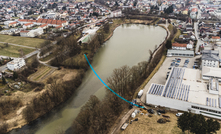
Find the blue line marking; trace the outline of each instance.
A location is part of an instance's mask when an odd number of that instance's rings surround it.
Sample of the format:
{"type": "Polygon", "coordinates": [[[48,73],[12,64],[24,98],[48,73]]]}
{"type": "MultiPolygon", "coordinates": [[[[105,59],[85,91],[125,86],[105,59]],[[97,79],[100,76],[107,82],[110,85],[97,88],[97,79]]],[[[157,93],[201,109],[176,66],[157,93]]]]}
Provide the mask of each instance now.
{"type": "Polygon", "coordinates": [[[144,108],[144,107],[133,103],[129,101],[122,97],[111,89],[98,75],[93,68],[90,63],[85,53],[84,55],[90,67],[94,73],[103,84],[112,92],[120,98],[125,101],[140,108],[144,108]]]}

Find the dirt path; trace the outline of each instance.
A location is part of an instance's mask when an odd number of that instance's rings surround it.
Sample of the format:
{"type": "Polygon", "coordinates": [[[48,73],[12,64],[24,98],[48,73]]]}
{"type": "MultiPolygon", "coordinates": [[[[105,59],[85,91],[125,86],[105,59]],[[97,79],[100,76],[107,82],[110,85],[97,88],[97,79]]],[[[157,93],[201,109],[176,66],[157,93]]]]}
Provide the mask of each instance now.
{"type": "Polygon", "coordinates": [[[126,121],[134,111],[136,109],[134,108],[133,108],[127,112],[120,121],[113,129],[113,131],[109,134],[115,134],[119,133],[119,131],[121,127],[126,121]]]}

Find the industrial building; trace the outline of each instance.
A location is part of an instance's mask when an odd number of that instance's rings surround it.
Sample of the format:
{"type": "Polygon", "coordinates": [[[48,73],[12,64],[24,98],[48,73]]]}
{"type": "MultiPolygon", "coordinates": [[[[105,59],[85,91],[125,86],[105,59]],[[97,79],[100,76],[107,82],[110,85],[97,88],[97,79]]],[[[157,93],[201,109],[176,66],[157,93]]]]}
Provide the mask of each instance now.
{"type": "Polygon", "coordinates": [[[166,107],[183,111],[191,111],[192,113],[201,114],[208,117],[214,118],[221,119],[221,92],[219,92],[220,86],[217,78],[211,77],[207,80],[206,81],[202,80],[202,74],[200,70],[193,69],[187,68],[174,67],[170,72],[169,76],[165,84],[166,85],[161,85],[153,83],[150,86],[146,94],[146,103],[149,104],[166,107]]]}
{"type": "Polygon", "coordinates": [[[168,50],[167,52],[167,56],[174,56],[187,57],[194,57],[194,51],[190,50],[168,50]]]}

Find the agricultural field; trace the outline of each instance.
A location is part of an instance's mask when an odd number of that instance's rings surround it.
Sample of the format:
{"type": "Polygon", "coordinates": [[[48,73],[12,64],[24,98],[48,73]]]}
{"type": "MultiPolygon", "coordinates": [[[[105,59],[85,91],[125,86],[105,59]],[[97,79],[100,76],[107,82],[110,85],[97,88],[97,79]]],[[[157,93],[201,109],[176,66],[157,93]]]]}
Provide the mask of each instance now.
{"type": "Polygon", "coordinates": [[[34,38],[29,38],[17,36],[4,35],[0,35],[0,42],[4,42],[16,44],[21,45],[32,47],[36,47],[39,48],[41,43],[42,43],[46,40],[42,39],[34,38]]]}
{"type": "Polygon", "coordinates": [[[23,55],[25,55],[35,50],[33,49],[32,49],[21,47],[11,45],[7,45],[7,46],[1,43],[0,44],[0,55],[12,57],[20,57],[21,55],[20,49],[21,50],[23,51],[23,55]]]}
{"type": "Polygon", "coordinates": [[[56,70],[54,69],[53,69],[50,67],[42,65],[40,65],[38,71],[33,74],[31,74],[28,78],[29,80],[37,82],[41,82],[42,81],[49,76],[56,70]]]}

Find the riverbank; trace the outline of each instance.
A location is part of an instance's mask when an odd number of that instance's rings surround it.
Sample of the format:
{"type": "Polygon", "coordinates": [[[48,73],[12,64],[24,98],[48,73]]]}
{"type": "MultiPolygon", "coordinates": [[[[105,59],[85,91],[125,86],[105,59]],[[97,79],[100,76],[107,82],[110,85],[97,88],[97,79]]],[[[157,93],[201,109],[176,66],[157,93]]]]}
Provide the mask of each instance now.
{"type": "MultiPolygon", "coordinates": [[[[167,36],[166,36],[164,41],[154,50],[149,59],[148,64],[148,69],[146,69],[150,72],[148,76],[144,81],[136,90],[133,96],[133,99],[137,98],[137,95],[140,90],[144,88],[144,87],[154,75],[158,70],[164,61],[166,57],[164,54],[165,44],[168,39],[169,39],[170,35],[171,35],[169,30],[167,28],[167,24],[163,25],[159,25],[167,31],[167,36]]],[[[123,116],[128,114],[131,110],[130,110],[126,112],[122,112],[118,119],[117,118],[114,126],[112,126],[110,134],[118,133],[119,129],[120,131],[120,126],[122,126],[124,122],[126,122],[128,116],[127,116],[122,119],[123,116]]]]}
{"type": "MultiPolygon", "coordinates": [[[[112,34],[114,30],[117,26],[111,30],[111,32],[112,34]]],[[[111,37],[110,34],[109,36],[111,37]]],[[[108,37],[108,36],[107,35],[107,37],[108,37]]],[[[106,39],[107,39],[107,38],[106,37],[106,39]]],[[[98,47],[98,49],[99,49],[99,48],[98,47]]]]}

